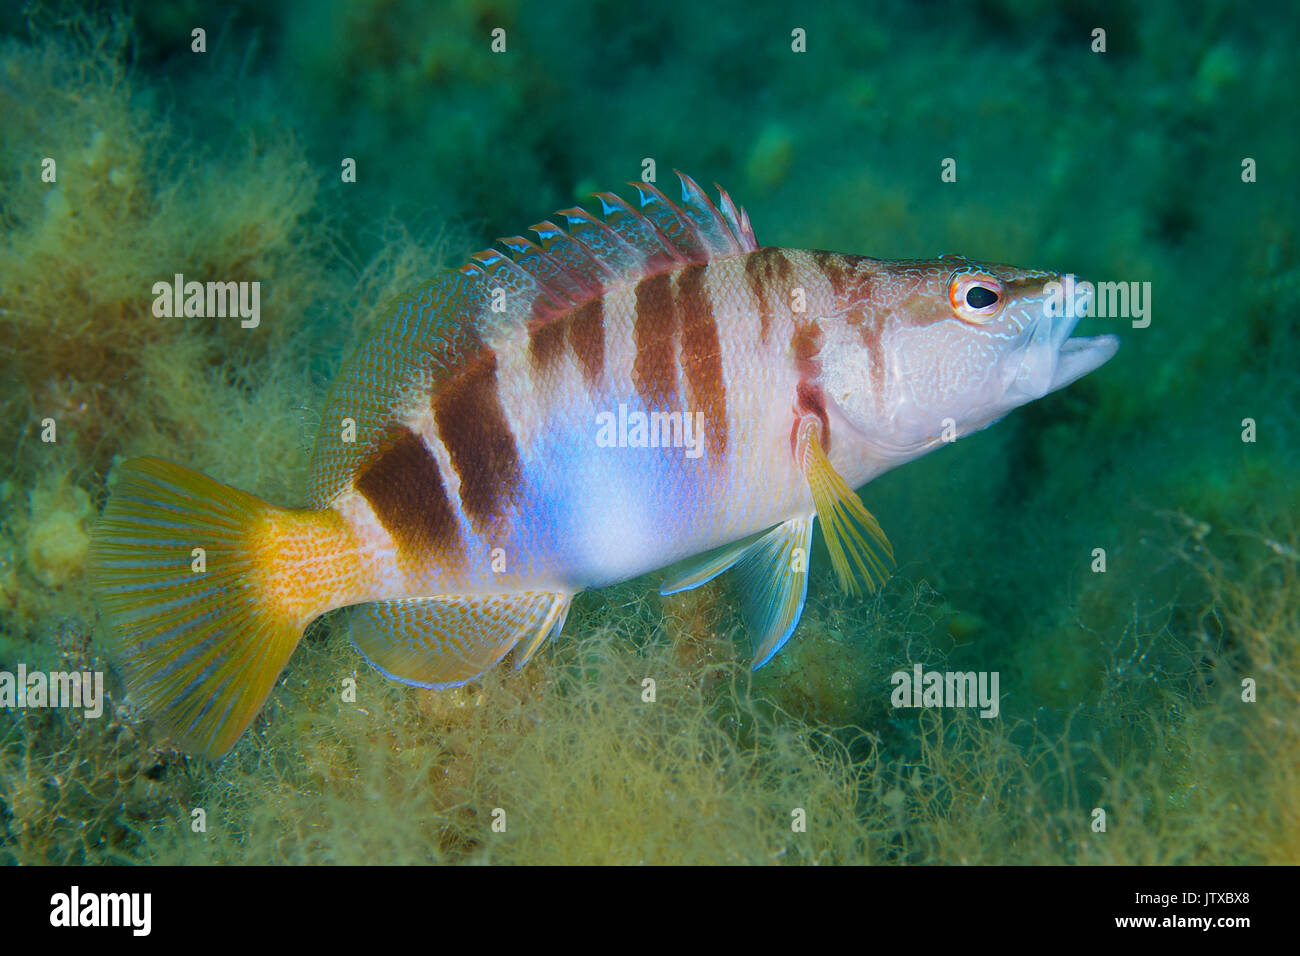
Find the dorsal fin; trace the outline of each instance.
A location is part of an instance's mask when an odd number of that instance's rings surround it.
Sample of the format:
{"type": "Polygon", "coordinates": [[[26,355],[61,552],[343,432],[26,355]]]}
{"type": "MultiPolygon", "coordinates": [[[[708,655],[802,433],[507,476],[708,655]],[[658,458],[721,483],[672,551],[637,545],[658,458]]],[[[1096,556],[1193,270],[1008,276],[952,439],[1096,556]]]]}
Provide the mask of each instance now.
{"type": "Polygon", "coordinates": [[[600,216],[578,207],[558,211],[567,229],[548,220],[532,227],[539,242],[518,236],[499,240],[505,251],[489,248],[473,255],[460,271],[480,284],[486,295],[497,289],[503,290],[505,310],[483,316],[485,338],[549,322],[618,286],[682,266],[753,251],[758,246],[747,216],[719,186],[720,206],[715,206],[692,178],[676,170],[682,186],[681,201],[675,204],[655,186],[640,182],[629,183],[638,191],[638,209],[613,193],[594,194],[601,207],[600,216]]]}
{"type": "Polygon", "coordinates": [[[682,266],[755,250],[757,245],[748,217],[719,186],[720,202],[716,207],[691,178],[678,171],[683,197],[675,204],[653,185],[634,183],[640,202],[637,210],[612,193],[599,193],[600,217],[579,207],[559,211],[566,228],[548,220],[531,227],[538,241],[518,236],[500,240],[504,250],[489,248],[474,254],[458,270],[443,272],[396,301],[390,314],[342,368],[325,405],[312,462],[309,501],[315,508],[328,504],[371,459],[403,438],[406,417],[428,407],[430,396],[487,348],[499,351],[517,338],[620,286],[682,266]]]}
{"type": "Polygon", "coordinates": [[[324,407],[313,454],[309,484],[309,505],[317,508],[325,506],[354,478],[362,464],[403,437],[402,419],[419,405],[427,408],[431,393],[483,347],[473,318],[481,309],[477,291],[459,271],[444,271],[392,303],[390,317],[379,323],[365,343],[352,354],[335,380],[324,407]]]}

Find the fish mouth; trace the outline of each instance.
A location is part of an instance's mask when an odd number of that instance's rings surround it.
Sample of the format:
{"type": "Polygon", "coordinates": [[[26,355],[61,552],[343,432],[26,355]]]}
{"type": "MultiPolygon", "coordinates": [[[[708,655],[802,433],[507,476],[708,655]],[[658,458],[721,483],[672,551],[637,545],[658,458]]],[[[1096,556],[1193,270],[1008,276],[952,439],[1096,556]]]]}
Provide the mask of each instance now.
{"type": "Polygon", "coordinates": [[[1091,286],[1084,286],[1076,295],[1072,314],[1057,316],[1052,321],[1050,329],[1051,346],[1056,350],[1056,359],[1047,392],[1053,392],[1065,387],[1099,367],[1115,355],[1119,346],[1119,338],[1114,335],[1103,335],[1088,337],[1070,337],[1082,317],[1083,313],[1089,310],[1094,293],[1091,286]]]}
{"type": "Polygon", "coordinates": [[[1089,308],[1091,293],[1086,287],[1077,293],[1070,309],[1064,313],[1049,311],[1047,296],[1040,299],[1043,315],[1025,330],[1019,344],[1020,359],[1006,393],[1019,404],[1039,399],[1070,384],[1099,367],[1114,356],[1119,346],[1119,338],[1113,334],[1088,337],[1071,337],[1072,332],[1089,308]]]}
{"type": "Polygon", "coordinates": [[[1115,355],[1119,347],[1119,337],[1108,334],[1096,336],[1067,338],[1061,343],[1048,391],[1056,391],[1070,384],[1098,368],[1115,355]]]}

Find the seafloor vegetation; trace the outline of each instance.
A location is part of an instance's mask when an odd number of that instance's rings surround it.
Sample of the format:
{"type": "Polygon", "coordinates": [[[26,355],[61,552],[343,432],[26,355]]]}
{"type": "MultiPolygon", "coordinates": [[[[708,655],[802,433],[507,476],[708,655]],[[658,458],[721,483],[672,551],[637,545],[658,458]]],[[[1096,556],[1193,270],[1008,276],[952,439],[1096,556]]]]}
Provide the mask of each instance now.
{"type": "Polygon", "coordinates": [[[1300,28],[1261,7],[1063,4],[995,0],[856,15],[851,4],[790,14],[725,4],[717,9],[469,0],[447,5],[395,2],[321,4],[128,7],[117,17],[6,18],[0,52],[0,408],[8,453],[0,462],[0,669],[108,669],[111,699],[101,720],[53,709],[0,711],[0,860],[7,862],[497,862],[1300,863],[1300,391],[1295,340],[1300,329],[1300,156],[1293,88],[1300,28]],[[92,525],[123,458],[167,456],[281,504],[301,501],[314,420],[330,376],[383,304],[434,269],[583,195],[639,175],[643,158],[725,184],[749,209],[761,242],[899,258],[948,252],[1152,285],[1151,326],[1092,324],[1124,338],[1119,356],[1091,377],[869,487],[863,496],[889,532],[902,565],[883,591],[863,602],[838,593],[824,553],[817,556],[804,624],[774,663],[751,675],[726,583],[663,600],[647,579],[580,597],[562,639],[518,674],[504,667],[456,693],[423,692],[387,683],[350,649],[343,614],[314,625],[253,730],[220,765],[186,759],[124,700],[101,646],[83,570],[92,525]],[[914,666],[1001,673],[1001,715],[891,709],[889,674],[914,666]],[[263,283],[262,323],[154,317],[152,284],[175,275],[263,283]],[[358,159],[357,183],[340,182],[342,156],[358,159]],[[791,28],[807,29],[808,53],[790,52],[791,28]],[[958,159],[958,182],[940,182],[941,159],[958,159]],[[207,53],[190,52],[193,27],[207,28],[207,53]],[[1089,50],[1092,28],[1107,29],[1108,52],[1089,50]],[[487,49],[494,28],[507,30],[507,53],[487,49]],[[1257,161],[1258,181],[1242,182],[1243,158],[1257,161]],[[656,678],[656,702],[641,700],[644,677],[656,678]]]}

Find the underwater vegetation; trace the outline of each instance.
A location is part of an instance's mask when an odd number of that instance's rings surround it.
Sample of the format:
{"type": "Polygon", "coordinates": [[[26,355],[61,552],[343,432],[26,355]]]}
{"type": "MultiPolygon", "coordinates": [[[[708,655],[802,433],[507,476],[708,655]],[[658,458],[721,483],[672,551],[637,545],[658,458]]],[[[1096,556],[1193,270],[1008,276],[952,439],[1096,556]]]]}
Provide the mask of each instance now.
{"type": "Polygon", "coordinates": [[[0,464],[0,668],[105,672],[104,716],[36,706],[0,710],[0,860],[6,863],[1300,863],[1300,403],[1295,337],[1300,330],[1300,156],[1288,93],[1298,36],[1290,19],[1234,18],[1229,5],[1105,9],[1089,4],[986,3],[996,42],[957,7],[940,33],[900,8],[865,22],[833,4],[805,17],[812,59],[790,60],[788,15],[723,5],[706,20],[665,6],[630,20],[614,4],[402,3],[239,5],[210,27],[206,59],[187,53],[195,12],[9,24],[0,45],[0,398],[9,453],[0,464]],[[220,764],[187,758],[124,695],[84,579],[92,529],[123,459],[152,454],[188,464],[272,501],[303,501],[312,438],[329,379],[393,298],[460,256],[596,189],[639,176],[644,156],[715,179],[747,206],[763,242],[897,258],[950,252],[1152,284],[1150,327],[1088,323],[1125,341],[1117,358],[1090,377],[862,490],[891,537],[900,567],[869,599],[840,593],[819,535],[804,620],[780,657],[753,673],[728,583],[661,599],[657,576],[578,596],[564,633],[520,672],[501,667],[455,692],[392,685],[355,654],[343,614],[315,623],[253,728],[220,764]],[[153,285],[174,276],[262,283],[260,323],[155,315],[153,285]],[[891,706],[891,674],[923,669],[1000,673],[1001,712],[891,706]],[[488,33],[500,25],[517,55],[490,59],[488,33]],[[1087,35],[1106,25],[1112,52],[1091,55],[1087,35]],[[357,183],[339,181],[340,156],[358,157],[357,183]],[[940,182],[940,160],[958,157],[958,183],[940,182]],[[1242,182],[1242,157],[1258,159],[1259,181],[1242,182]]]}

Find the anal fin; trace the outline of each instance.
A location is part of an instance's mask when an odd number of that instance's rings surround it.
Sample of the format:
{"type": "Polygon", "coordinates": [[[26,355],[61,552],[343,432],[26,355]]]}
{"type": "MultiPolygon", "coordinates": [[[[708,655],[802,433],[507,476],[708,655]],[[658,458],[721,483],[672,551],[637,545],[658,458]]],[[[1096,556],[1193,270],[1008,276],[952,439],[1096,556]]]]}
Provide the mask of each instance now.
{"type": "Polygon", "coordinates": [[[548,640],[558,636],[563,630],[571,605],[572,595],[566,594],[555,594],[557,599],[546,617],[526,644],[518,645],[515,652],[513,666],[515,670],[519,670],[529,662],[539,648],[548,640]]]}
{"type": "Polygon", "coordinates": [[[363,605],[354,618],[352,639],[362,656],[388,678],[414,686],[437,689],[459,686],[477,677],[499,661],[520,642],[525,642],[526,656],[530,656],[547,636],[559,630],[572,595],[552,592],[528,592],[516,594],[484,595],[449,595],[384,601],[363,605]]]}

